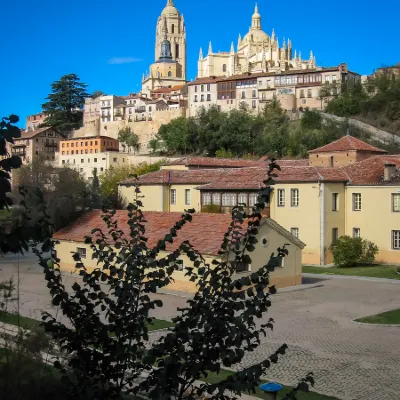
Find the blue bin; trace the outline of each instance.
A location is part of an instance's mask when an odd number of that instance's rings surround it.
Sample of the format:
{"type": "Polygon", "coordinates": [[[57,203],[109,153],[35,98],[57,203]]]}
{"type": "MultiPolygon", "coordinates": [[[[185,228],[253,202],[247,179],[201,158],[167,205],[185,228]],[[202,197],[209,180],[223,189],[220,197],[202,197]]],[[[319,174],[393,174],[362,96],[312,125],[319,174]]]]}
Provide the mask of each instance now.
{"type": "Polygon", "coordinates": [[[268,382],[270,383],[261,384],[259,388],[268,395],[268,400],[276,400],[278,392],[283,389],[283,386],[282,385],[275,382],[268,382]]]}

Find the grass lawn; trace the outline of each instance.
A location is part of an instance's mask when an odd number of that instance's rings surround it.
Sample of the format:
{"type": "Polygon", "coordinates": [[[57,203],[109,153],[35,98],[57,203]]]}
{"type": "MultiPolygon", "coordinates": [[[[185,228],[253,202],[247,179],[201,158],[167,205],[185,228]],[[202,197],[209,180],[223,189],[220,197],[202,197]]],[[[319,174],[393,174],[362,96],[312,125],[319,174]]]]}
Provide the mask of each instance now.
{"type": "Polygon", "coordinates": [[[400,309],[396,309],[394,310],[375,315],[361,318],[356,320],[358,322],[374,324],[400,324],[400,309]]]}
{"type": "Polygon", "coordinates": [[[344,275],[349,276],[360,276],[382,278],[395,279],[400,280],[400,275],[396,273],[397,267],[393,266],[385,265],[374,265],[370,266],[343,267],[329,267],[327,268],[311,266],[303,266],[302,271],[303,273],[324,274],[344,275]]]}
{"type": "MultiPolygon", "coordinates": [[[[39,324],[42,322],[37,320],[21,316],[19,316],[19,324],[21,328],[29,330],[39,326],[39,324]]],[[[0,322],[6,323],[12,325],[18,326],[18,315],[6,312],[0,312],[0,322]]],[[[149,331],[152,331],[171,327],[174,325],[172,322],[163,320],[154,319],[152,324],[149,324],[149,331]]]]}
{"type": "MultiPolygon", "coordinates": [[[[337,400],[336,398],[320,394],[313,392],[306,393],[302,392],[297,392],[296,397],[297,400],[337,400]]],[[[220,374],[210,373],[208,377],[201,379],[208,383],[216,383],[227,378],[229,376],[233,374],[233,372],[225,370],[221,370],[220,374]]],[[[277,400],[280,400],[293,389],[289,387],[284,387],[284,389],[278,393],[277,400]]],[[[250,395],[263,399],[269,399],[266,394],[257,388],[256,393],[250,395]]],[[[266,381],[261,382],[266,384],[266,381]]]]}
{"type": "Polygon", "coordinates": [[[18,326],[18,321],[20,327],[29,330],[38,327],[41,322],[37,320],[29,318],[6,312],[0,312],[0,322],[1,322],[12,325],[18,326]]]}

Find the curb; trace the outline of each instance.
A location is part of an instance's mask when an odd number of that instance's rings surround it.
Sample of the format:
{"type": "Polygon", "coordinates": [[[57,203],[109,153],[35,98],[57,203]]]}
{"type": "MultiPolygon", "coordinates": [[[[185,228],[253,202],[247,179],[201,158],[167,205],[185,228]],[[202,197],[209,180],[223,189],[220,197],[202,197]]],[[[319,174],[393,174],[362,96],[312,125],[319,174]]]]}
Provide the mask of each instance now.
{"type": "Polygon", "coordinates": [[[400,328],[400,324],[380,324],[366,323],[353,320],[351,322],[355,324],[365,326],[382,327],[389,327],[400,328]]]}
{"type": "Polygon", "coordinates": [[[325,273],[318,274],[312,273],[302,273],[303,276],[307,277],[324,279],[344,279],[359,280],[377,282],[383,283],[387,283],[400,284],[400,278],[398,281],[397,279],[381,278],[372,277],[358,276],[337,275],[332,273],[331,274],[325,273]]]}

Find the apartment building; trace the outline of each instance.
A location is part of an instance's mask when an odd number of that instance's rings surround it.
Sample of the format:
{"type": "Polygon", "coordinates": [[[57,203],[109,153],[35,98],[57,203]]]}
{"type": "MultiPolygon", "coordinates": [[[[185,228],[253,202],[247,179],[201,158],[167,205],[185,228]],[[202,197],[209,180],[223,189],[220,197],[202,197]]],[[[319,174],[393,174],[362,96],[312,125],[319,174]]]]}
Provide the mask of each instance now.
{"type": "Polygon", "coordinates": [[[39,128],[35,130],[23,131],[20,138],[14,139],[14,143],[11,147],[11,151],[12,155],[20,156],[23,164],[27,164],[32,163],[35,159],[40,158],[46,161],[52,162],[55,161],[56,155],[60,142],[65,139],[64,135],[52,127],[46,127],[42,128],[39,128]]]}
{"type": "Polygon", "coordinates": [[[33,131],[38,129],[44,122],[47,117],[46,113],[43,112],[31,115],[26,118],[26,131],[33,131]]]}
{"type": "Polygon", "coordinates": [[[275,98],[279,100],[283,109],[290,111],[295,111],[307,108],[324,110],[330,96],[320,98],[320,90],[325,84],[330,84],[331,97],[340,93],[343,84],[353,85],[361,79],[360,75],[350,71],[345,63],[334,67],[326,68],[317,67],[310,69],[254,73],[248,73],[227,77],[220,77],[200,78],[188,84],[189,110],[190,116],[195,116],[201,107],[209,108],[213,105],[217,105],[221,111],[228,112],[245,104],[250,111],[257,113],[261,112],[267,103],[275,98]]]}
{"type": "Polygon", "coordinates": [[[104,136],[93,136],[91,137],[87,137],[77,138],[66,140],[60,141],[59,146],[59,154],[62,156],[75,155],[103,153],[104,152],[119,152],[119,141],[110,137],[104,136]]]}
{"type": "MultiPolygon", "coordinates": [[[[345,235],[356,237],[360,236],[377,244],[379,251],[375,261],[385,263],[400,264],[400,155],[388,155],[382,150],[351,136],[346,136],[321,148],[310,151],[310,160],[282,160],[277,162],[281,166],[266,213],[274,220],[306,244],[303,253],[303,263],[319,265],[330,264],[333,259],[329,247],[339,237],[345,235]]],[[[256,162],[252,165],[238,164],[234,167],[234,159],[229,169],[216,159],[214,166],[212,161],[203,163],[204,168],[199,168],[200,161],[193,162],[182,159],[162,168],[168,168],[139,178],[142,188],[146,210],[182,211],[189,208],[194,208],[201,212],[229,213],[237,204],[245,204],[250,208],[254,203],[266,177],[266,162],[261,166],[256,162]]],[[[133,194],[132,182],[127,181],[120,184],[120,194],[129,201],[133,194]]]]}

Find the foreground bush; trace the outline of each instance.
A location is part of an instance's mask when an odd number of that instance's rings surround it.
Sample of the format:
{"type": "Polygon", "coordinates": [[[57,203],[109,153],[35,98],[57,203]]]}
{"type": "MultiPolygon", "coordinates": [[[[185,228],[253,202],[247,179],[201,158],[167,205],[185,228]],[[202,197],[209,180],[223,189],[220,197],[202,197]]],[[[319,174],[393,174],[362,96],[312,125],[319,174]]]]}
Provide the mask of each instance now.
{"type": "Polygon", "coordinates": [[[375,259],[375,257],[379,250],[378,246],[368,240],[360,238],[353,238],[349,236],[341,236],[330,248],[333,254],[334,264],[338,266],[349,267],[359,264],[371,264],[375,259]]]}

